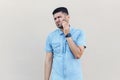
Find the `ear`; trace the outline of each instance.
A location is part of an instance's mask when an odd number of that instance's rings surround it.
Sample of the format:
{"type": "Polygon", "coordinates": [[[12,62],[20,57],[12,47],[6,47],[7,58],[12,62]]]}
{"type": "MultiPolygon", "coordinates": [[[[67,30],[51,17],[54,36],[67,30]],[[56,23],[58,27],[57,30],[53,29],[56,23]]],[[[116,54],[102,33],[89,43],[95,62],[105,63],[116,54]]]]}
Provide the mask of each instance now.
{"type": "Polygon", "coordinates": [[[67,19],[70,19],[70,17],[71,16],[67,15],[67,19]]]}
{"type": "Polygon", "coordinates": [[[70,16],[68,15],[67,14],[66,18],[69,23],[70,16]]]}

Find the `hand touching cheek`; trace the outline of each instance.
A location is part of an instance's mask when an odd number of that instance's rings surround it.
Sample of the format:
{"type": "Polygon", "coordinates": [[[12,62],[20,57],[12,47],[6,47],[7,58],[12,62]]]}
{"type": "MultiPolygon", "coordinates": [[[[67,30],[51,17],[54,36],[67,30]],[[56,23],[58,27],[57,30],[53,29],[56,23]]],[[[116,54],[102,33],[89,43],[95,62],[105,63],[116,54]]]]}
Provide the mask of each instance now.
{"type": "Polygon", "coordinates": [[[69,24],[66,20],[63,20],[62,24],[63,28],[63,31],[65,35],[69,33],[70,29],[69,24]]]}

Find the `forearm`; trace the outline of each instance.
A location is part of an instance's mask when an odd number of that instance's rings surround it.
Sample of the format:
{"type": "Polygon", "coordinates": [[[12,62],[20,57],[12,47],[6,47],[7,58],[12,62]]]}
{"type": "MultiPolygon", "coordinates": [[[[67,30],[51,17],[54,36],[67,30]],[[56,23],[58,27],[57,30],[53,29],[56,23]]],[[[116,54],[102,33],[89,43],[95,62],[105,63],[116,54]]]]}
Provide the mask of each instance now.
{"type": "MultiPolygon", "coordinates": [[[[76,59],[80,58],[82,54],[84,49],[83,50],[83,46],[81,47],[82,46],[77,46],[72,39],[70,32],[70,26],[68,22],[68,21],[65,20],[67,19],[63,20],[62,24],[63,26],[62,32],[63,31],[66,38],[69,46],[73,54],[76,59]]],[[[69,18],[69,17],[68,16],[68,18],[69,18]]]]}
{"type": "Polygon", "coordinates": [[[44,78],[45,80],[49,80],[51,72],[52,65],[52,61],[50,61],[46,60],[45,63],[45,68],[44,72],[45,72],[44,78]]]}
{"type": "Polygon", "coordinates": [[[72,37],[68,37],[70,38],[66,38],[69,46],[75,58],[78,59],[81,57],[82,53],[82,52],[78,46],[76,45],[72,39],[72,37]]]}

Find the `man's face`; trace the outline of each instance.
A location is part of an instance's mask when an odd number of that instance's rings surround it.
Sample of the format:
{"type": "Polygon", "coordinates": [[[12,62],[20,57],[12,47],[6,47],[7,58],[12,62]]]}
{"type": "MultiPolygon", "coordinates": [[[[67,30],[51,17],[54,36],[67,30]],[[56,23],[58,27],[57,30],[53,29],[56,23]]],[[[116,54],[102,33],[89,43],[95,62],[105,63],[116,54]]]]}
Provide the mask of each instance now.
{"type": "Polygon", "coordinates": [[[69,22],[69,18],[68,15],[62,12],[57,12],[59,13],[56,13],[53,15],[56,26],[61,29],[63,28],[62,25],[63,20],[67,20],[65,21],[69,22]]]}

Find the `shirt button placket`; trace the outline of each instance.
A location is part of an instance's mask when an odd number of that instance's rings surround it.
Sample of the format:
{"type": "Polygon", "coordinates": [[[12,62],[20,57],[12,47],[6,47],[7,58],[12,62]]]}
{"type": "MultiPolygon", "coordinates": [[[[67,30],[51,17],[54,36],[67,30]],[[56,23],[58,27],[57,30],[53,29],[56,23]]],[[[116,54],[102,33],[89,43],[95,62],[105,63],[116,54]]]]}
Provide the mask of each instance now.
{"type": "Polygon", "coordinates": [[[64,74],[63,73],[64,80],[66,80],[66,76],[67,78],[66,73],[66,40],[64,36],[62,43],[63,41],[63,47],[62,45],[63,49],[63,72],[64,74]]]}
{"type": "MultiPolygon", "coordinates": [[[[64,75],[63,78],[64,76],[64,80],[66,80],[66,64],[65,66],[66,62],[64,61],[63,71],[64,75]]],[[[65,60],[65,59],[64,58],[64,60],[65,60]]]]}

